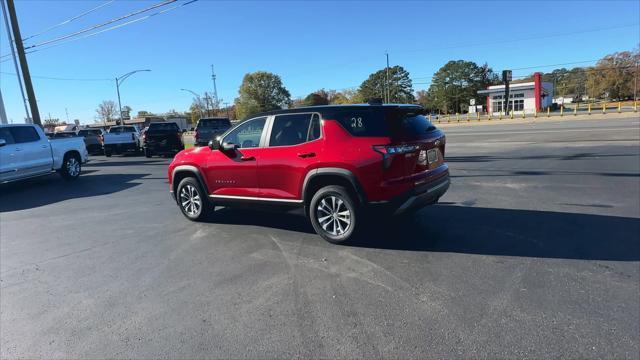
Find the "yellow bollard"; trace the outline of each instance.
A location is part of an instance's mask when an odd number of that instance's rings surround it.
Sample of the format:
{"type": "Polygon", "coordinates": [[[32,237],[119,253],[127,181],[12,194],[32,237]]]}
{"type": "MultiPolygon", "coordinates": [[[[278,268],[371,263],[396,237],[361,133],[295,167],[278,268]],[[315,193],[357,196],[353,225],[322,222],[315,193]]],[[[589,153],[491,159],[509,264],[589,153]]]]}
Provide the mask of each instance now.
{"type": "Polygon", "coordinates": [[[447,123],[450,123],[451,118],[450,120],[450,114],[447,114],[447,123]]]}
{"type": "Polygon", "coordinates": [[[486,120],[490,121],[491,119],[491,114],[493,113],[489,112],[488,113],[488,119],[486,120]]]}
{"type": "Polygon", "coordinates": [[[502,111],[500,111],[499,114],[499,120],[502,120],[502,111]]]}
{"type": "Polygon", "coordinates": [[[537,109],[535,109],[534,112],[534,118],[537,118],[538,116],[537,109]]]}
{"type": "Polygon", "coordinates": [[[564,110],[564,106],[562,105],[561,104],[560,113],[561,118],[563,115],[564,110]]]}
{"type": "Polygon", "coordinates": [[[618,105],[618,113],[621,113],[621,102],[619,102],[618,105]]]}
{"type": "Polygon", "coordinates": [[[602,106],[602,114],[606,114],[606,102],[604,102],[602,106]]]}
{"type": "Polygon", "coordinates": [[[550,107],[547,107],[547,117],[550,117],[550,107]]]}
{"type": "Polygon", "coordinates": [[[477,121],[480,121],[480,114],[478,111],[476,114],[477,121]]]}
{"type": "Polygon", "coordinates": [[[634,101],[634,112],[637,112],[638,111],[637,102],[638,101],[634,101]]]}
{"type": "Polygon", "coordinates": [[[574,108],[574,116],[575,116],[577,115],[578,105],[577,103],[574,108]]]}
{"type": "Polygon", "coordinates": [[[526,113],[524,109],[523,108],[522,114],[522,118],[525,119],[526,115],[524,114],[526,113]]]}
{"type": "Polygon", "coordinates": [[[588,106],[588,115],[591,115],[591,103],[589,103],[588,106]]]}
{"type": "Polygon", "coordinates": [[[460,122],[459,113],[456,113],[456,119],[458,123],[460,122]]]}
{"type": "Polygon", "coordinates": [[[470,115],[468,111],[466,114],[466,119],[468,123],[470,120],[470,115]]]}
{"type": "Polygon", "coordinates": [[[514,111],[512,110],[510,110],[510,119],[513,119],[514,117],[514,111]]]}

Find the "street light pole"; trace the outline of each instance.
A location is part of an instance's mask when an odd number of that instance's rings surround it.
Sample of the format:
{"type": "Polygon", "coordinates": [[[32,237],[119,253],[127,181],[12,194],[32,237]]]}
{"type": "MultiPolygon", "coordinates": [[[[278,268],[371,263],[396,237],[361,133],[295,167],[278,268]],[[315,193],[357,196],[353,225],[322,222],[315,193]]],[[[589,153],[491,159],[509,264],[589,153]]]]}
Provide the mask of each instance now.
{"type": "Polygon", "coordinates": [[[146,69],[142,70],[135,70],[118,77],[115,78],[118,98],[119,115],[118,117],[120,125],[124,125],[122,117],[122,114],[121,101],[119,88],[122,83],[130,76],[138,72],[149,72],[152,70],[146,69]]]}
{"type": "MultiPolygon", "coordinates": [[[[197,100],[199,105],[203,102],[202,101],[200,95],[193,91],[188,89],[182,88],[179,90],[189,92],[195,96],[197,100]]],[[[202,118],[204,114],[202,110],[202,109],[199,108],[200,116],[202,118]]],[[[207,106],[205,102],[206,109],[208,113],[208,105],[207,106]]]]}

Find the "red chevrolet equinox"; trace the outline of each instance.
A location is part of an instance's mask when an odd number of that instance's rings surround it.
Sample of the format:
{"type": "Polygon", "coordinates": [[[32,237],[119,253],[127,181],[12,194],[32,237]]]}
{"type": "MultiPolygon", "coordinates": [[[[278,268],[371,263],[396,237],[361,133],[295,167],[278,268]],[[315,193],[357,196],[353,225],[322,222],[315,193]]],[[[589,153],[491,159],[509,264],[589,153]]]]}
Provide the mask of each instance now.
{"type": "Polygon", "coordinates": [[[446,136],[422,115],[423,109],[418,105],[364,104],[359,105],[319,106],[274,111],[261,114],[242,122],[210,142],[208,146],[180,151],[168,168],[169,188],[181,211],[188,219],[196,221],[211,216],[215,206],[255,205],[259,204],[278,205],[285,209],[294,206],[303,207],[317,233],[331,243],[342,243],[354,237],[365,225],[364,218],[375,211],[396,215],[412,211],[434,203],[447,191],[450,182],[448,168],[444,160],[446,136]]]}

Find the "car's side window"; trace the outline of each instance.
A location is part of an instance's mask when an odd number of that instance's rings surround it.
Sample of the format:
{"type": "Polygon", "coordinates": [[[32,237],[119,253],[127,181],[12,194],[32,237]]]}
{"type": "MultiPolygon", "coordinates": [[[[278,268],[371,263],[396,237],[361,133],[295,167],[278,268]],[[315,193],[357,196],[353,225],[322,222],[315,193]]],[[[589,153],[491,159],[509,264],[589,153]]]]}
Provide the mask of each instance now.
{"type": "Polygon", "coordinates": [[[310,114],[291,114],[279,115],[275,117],[272,128],[269,142],[269,146],[287,146],[300,144],[315,139],[314,136],[319,136],[319,122],[318,120],[317,131],[312,129],[314,121],[311,120],[317,118],[317,114],[310,114]]]}
{"type": "Polygon", "coordinates": [[[18,126],[10,128],[11,135],[13,136],[15,143],[21,143],[36,142],[40,140],[40,138],[37,132],[33,127],[29,126],[18,126]]]}
{"type": "Polygon", "coordinates": [[[309,132],[308,134],[307,141],[311,141],[314,140],[319,139],[321,135],[320,124],[320,119],[318,114],[313,114],[309,128],[309,132]]]}
{"type": "Polygon", "coordinates": [[[267,117],[261,117],[249,120],[248,120],[234,129],[224,137],[223,142],[236,144],[241,148],[254,148],[260,146],[260,141],[267,117]]]}
{"type": "Polygon", "coordinates": [[[5,140],[6,144],[11,144],[15,143],[13,136],[11,133],[9,128],[7,127],[3,127],[5,128],[0,128],[0,139],[1,139],[5,140]]]}

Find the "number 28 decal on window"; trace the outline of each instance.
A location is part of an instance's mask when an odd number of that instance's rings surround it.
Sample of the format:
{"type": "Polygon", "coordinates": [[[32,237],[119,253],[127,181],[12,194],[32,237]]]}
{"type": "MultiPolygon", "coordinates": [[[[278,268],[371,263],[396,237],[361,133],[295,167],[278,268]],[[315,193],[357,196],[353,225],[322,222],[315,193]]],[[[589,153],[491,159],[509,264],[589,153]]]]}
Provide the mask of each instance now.
{"type": "Polygon", "coordinates": [[[360,117],[355,117],[351,118],[351,127],[354,128],[361,128],[363,127],[362,118],[360,117]]]}

